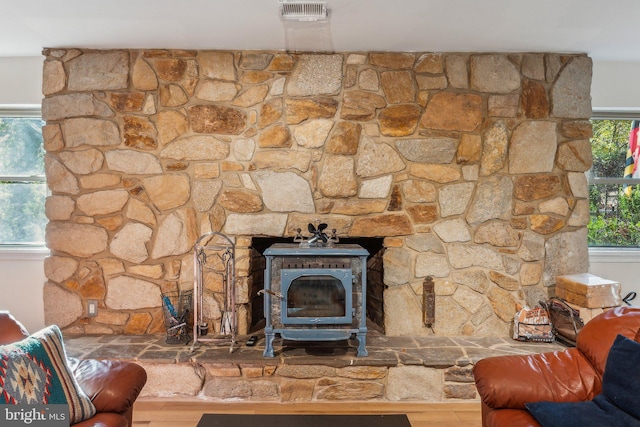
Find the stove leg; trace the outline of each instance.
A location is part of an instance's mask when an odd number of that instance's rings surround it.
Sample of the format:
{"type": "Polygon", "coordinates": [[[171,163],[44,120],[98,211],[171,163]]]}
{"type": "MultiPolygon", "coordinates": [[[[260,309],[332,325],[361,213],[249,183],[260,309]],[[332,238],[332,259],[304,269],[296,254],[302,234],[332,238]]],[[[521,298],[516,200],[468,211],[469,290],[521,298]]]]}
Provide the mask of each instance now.
{"type": "Polygon", "coordinates": [[[275,337],[275,333],[273,332],[267,332],[265,329],[265,348],[263,353],[263,357],[274,357],[274,355],[273,342],[275,337]]]}
{"type": "Polygon", "coordinates": [[[362,333],[357,333],[356,336],[358,341],[358,345],[357,356],[360,357],[364,357],[368,356],[368,352],[365,347],[366,343],[366,332],[362,333]]]}

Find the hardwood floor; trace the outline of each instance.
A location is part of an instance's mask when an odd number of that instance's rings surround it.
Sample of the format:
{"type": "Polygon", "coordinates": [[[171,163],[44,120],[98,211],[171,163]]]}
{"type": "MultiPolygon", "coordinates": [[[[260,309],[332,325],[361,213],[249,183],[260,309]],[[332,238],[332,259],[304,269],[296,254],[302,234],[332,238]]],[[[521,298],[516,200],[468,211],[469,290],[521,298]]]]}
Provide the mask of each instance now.
{"type": "Polygon", "coordinates": [[[380,402],[351,402],[329,403],[322,402],[306,403],[288,403],[218,402],[209,402],[175,399],[169,400],[140,400],[135,403],[134,412],[133,427],[195,427],[203,413],[281,414],[320,414],[324,413],[339,414],[379,414],[406,413],[412,427],[481,427],[480,403],[402,403],[380,402]]]}

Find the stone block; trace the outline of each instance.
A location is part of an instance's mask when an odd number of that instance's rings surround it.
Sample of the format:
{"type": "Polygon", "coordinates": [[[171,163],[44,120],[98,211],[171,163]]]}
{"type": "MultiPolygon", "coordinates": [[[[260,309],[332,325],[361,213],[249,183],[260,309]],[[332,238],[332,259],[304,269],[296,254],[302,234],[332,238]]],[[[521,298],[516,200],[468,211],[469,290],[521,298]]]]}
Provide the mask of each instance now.
{"type": "Polygon", "coordinates": [[[473,369],[473,365],[461,366],[456,365],[446,369],[444,372],[444,380],[448,382],[467,383],[474,383],[473,369]]]}
{"type": "Polygon", "coordinates": [[[307,402],[312,401],[315,382],[314,380],[292,380],[290,381],[283,381],[281,385],[281,398],[283,402],[307,402]]]}
{"type": "Polygon", "coordinates": [[[383,379],[386,377],[388,369],[387,367],[364,366],[351,366],[349,367],[341,368],[337,370],[337,375],[341,377],[364,380],[383,379]]]}
{"type": "Polygon", "coordinates": [[[444,394],[447,399],[476,399],[476,389],[474,384],[445,384],[443,390],[444,394]]]}
{"type": "Polygon", "coordinates": [[[585,308],[596,308],[615,307],[621,305],[621,286],[619,283],[587,273],[559,276],[556,279],[556,295],[572,303],[585,308]]]}
{"type": "Polygon", "coordinates": [[[316,396],[316,400],[330,400],[334,401],[339,400],[349,401],[358,400],[367,400],[382,397],[384,392],[384,385],[376,382],[354,381],[348,381],[350,382],[339,383],[331,385],[319,391],[316,396]]]}
{"type": "Polygon", "coordinates": [[[240,367],[234,364],[221,364],[216,363],[216,364],[205,365],[208,375],[212,377],[237,377],[241,376],[241,372],[240,367]]]}
{"type": "Polygon", "coordinates": [[[44,287],[43,292],[43,297],[45,302],[44,307],[44,314],[45,324],[55,324],[62,328],[71,324],[80,318],[84,312],[82,302],[79,296],[73,292],[69,292],[51,282],[47,282],[44,287]]]}
{"type": "Polygon", "coordinates": [[[145,386],[141,394],[142,397],[163,397],[184,395],[185,396],[197,396],[201,391],[203,384],[204,374],[199,366],[193,366],[189,364],[146,363],[139,363],[146,370],[148,378],[145,386]]]}
{"type": "Polygon", "coordinates": [[[334,94],[339,91],[342,83],[342,73],[343,55],[339,54],[331,55],[301,55],[298,61],[298,65],[292,74],[287,88],[288,94],[292,96],[304,96],[328,94],[334,94]]]}
{"type": "Polygon", "coordinates": [[[277,374],[282,377],[302,379],[306,379],[326,377],[330,377],[335,376],[335,368],[327,366],[317,365],[282,365],[277,370],[277,374]]]}
{"type": "Polygon", "coordinates": [[[248,400],[252,395],[251,382],[244,380],[231,380],[227,378],[214,378],[207,382],[202,389],[202,395],[208,398],[223,400],[233,399],[236,400],[248,400]]]}
{"type": "Polygon", "coordinates": [[[261,366],[245,366],[241,365],[240,368],[242,375],[247,378],[255,378],[262,377],[263,375],[263,367],[261,366]]]}
{"type": "Polygon", "coordinates": [[[387,383],[387,397],[389,401],[412,400],[418,400],[430,402],[437,402],[442,400],[443,380],[443,375],[441,370],[416,366],[404,366],[406,367],[390,368],[387,383]]]}
{"type": "Polygon", "coordinates": [[[281,400],[279,387],[277,383],[272,381],[260,380],[250,382],[251,392],[251,400],[260,401],[279,401],[281,400]]]}

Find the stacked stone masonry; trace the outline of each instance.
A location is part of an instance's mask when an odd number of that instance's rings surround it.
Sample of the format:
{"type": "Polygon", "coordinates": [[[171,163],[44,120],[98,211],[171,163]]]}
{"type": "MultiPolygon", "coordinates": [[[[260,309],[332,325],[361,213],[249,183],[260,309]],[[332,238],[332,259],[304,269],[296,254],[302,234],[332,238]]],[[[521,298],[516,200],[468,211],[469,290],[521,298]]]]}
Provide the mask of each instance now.
{"type": "Polygon", "coordinates": [[[324,365],[252,365],[217,363],[174,364],[137,362],[148,372],[149,381],[141,397],[173,397],[177,396],[207,400],[265,401],[288,402],[380,400],[385,401],[415,401],[438,402],[457,400],[476,400],[477,396],[472,371],[472,365],[447,367],[401,366],[394,367],[376,366],[335,367],[324,365]]]}
{"type": "MultiPolygon", "coordinates": [[[[294,54],[272,51],[119,50],[44,49],[43,113],[46,174],[51,193],[46,204],[48,257],[45,262],[45,319],[72,333],[127,334],[162,333],[164,329],[160,295],[164,291],[193,288],[192,246],[199,235],[216,230],[235,237],[240,333],[245,333],[250,320],[251,236],[291,236],[319,217],[344,237],[384,237],[385,327],[388,335],[507,336],[517,302],[532,305],[554,293],[555,276],[587,272],[588,190],[584,172],[591,167],[590,87],[592,62],[588,56],[547,53],[374,53],[294,54]],[[425,276],[435,278],[436,320],[433,330],[422,325],[421,291],[425,276]],[[98,317],[86,318],[86,300],[99,300],[98,317]]],[[[209,297],[207,314],[213,325],[219,324],[220,301],[209,297]]],[[[215,295],[221,278],[209,277],[205,287],[215,295]]]]}

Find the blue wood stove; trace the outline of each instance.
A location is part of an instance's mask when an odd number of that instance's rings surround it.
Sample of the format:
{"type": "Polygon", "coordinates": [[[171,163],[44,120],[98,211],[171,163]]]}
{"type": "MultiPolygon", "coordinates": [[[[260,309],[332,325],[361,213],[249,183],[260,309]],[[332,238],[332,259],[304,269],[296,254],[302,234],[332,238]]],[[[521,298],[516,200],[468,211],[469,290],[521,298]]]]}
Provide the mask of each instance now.
{"type": "Polygon", "coordinates": [[[297,244],[276,243],[265,250],[266,265],[264,279],[265,344],[264,357],[274,357],[273,341],[277,333],[285,340],[308,341],[333,341],[346,340],[355,334],[358,341],[357,357],[367,356],[366,343],[366,276],[368,251],[359,245],[352,244],[336,245],[332,247],[322,246],[302,247],[297,244]]]}

